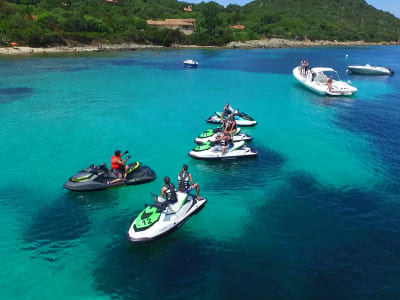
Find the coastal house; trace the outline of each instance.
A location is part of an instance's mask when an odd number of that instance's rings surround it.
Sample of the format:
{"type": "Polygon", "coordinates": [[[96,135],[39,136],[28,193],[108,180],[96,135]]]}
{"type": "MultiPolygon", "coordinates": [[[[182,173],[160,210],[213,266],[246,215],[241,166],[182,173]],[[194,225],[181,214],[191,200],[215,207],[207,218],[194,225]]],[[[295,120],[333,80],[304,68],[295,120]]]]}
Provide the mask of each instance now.
{"type": "Polygon", "coordinates": [[[245,26],[243,25],[237,24],[239,25],[235,25],[231,26],[232,29],[236,29],[243,30],[245,29],[245,26]]]}
{"type": "Polygon", "coordinates": [[[192,7],[190,4],[188,7],[184,7],[184,11],[188,12],[192,12],[192,7]]]}
{"type": "Polygon", "coordinates": [[[156,26],[165,28],[170,29],[174,29],[172,30],[178,29],[183,33],[187,35],[189,35],[193,33],[196,27],[196,19],[164,19],[166,20],[162,21],[147,20],[147,24],[150,26],[156,26]]]}

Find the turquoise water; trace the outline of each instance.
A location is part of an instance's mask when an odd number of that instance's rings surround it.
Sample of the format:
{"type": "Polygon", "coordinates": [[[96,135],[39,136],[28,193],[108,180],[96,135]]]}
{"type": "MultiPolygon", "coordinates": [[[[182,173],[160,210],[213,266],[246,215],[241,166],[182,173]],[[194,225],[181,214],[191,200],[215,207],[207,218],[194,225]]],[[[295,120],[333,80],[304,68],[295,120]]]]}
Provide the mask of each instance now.
{"type": "Polygon", "coordinates": [[[400,47],[369,47],[365,48],[333,48],[254,50],[210,50],[162,51],[159,55],[152,51],[0,59],[1,174],[0,193],[0,299],[132,299],[161,297],[174,299],[239,298],[304,299],[394,299],[400,296],[398,251],[400,244],[400,192],[398,180],[400,174],[399,77],[367,77],[346,75],[346,65],[368,63],[389,66],[400,72],[400,47]],[[187,163],[195,181],[200,183],[203,194],[209,201],[203,210],[172,235],[153,243],[139,246],[130,244],[126,238],[128,228],[145,203],[151,202],[150,193],[159,193],[164,176],[176,177],[183,163],[187,163]],[[259,159],[222,163],[214,163],[193,160],[187,155],[193,146],[195,137],[210,126],[204,120],[227,102],[256,118],[258,125],[243,131],[255,137],[251,145],[260,151],[259,159]],[[150,184],[93,193],[72,193],[61,187],[69,177],[92,163],[108,163],[115,148],[129,149],[132,157],[155,169],[159,177],[150,184]],[[313,66],[332,66],[360,90],[354,98],[324,98],[305,90],[291,75],[292,68],[305,56],[313,66]],[[181,62],[189,57],[200,62],[199,69],[184,69],[181,62]]]}

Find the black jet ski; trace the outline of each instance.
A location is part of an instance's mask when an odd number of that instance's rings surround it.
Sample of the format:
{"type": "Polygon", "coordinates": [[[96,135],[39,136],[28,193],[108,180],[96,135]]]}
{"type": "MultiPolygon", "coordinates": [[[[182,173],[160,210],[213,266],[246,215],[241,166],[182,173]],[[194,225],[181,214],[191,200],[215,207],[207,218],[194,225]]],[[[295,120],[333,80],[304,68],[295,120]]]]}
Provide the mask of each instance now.
{"type": "Polygon", "coordinates": [[[130,185],[134,185],[146,183],[156,179],[156,174],[153,170],[146,166],[143,166],[140,162],[128,164],[129,168],[126,180],[112,184],[108,183],[117,178],[116,174],[104,164],[98,166],[92,165],[73,176],[64,185],[65,189],[82,192],[103,190],[130,185]]]}

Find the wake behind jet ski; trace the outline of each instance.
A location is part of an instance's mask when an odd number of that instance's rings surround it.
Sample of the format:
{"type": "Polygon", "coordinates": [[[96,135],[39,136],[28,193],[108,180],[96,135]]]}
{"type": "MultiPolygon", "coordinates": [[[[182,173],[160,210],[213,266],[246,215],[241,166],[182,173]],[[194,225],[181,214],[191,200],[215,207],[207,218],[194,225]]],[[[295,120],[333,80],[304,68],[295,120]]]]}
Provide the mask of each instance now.
{"type": "Polygon", "coordinates": [[[139,162],[128,164],[128,169],[126,179],[115,183],[109,183],[119,178],[116,174],[104,164],[98,166],[92,165],[73,176],[64,184],[64,188],[74,191],[82,192],[91,191],[105,190],[110,188],[121,187],[129,185],[134,185],[146,183],[156,179],[156,174],[153,170],[146,166],[144,166],[139,162]]]}
{"type": "MultiPolygon", "coordinates": [[[[208,141],[213,142],[215,142],[218,137],[223,134],[223,129],[219,127],[214,129],[209,129],[200,134],[195,140],[196,143],[201,144],[202,144],[208,141]]],[[[233,140],[234,142],[239,141],[250,141],[254,138],[253,137],[247,134],[243,133],[241,133],[241,128],[238,127],[235,132],[233,136],[233,140]]]]}
{"type": "Polygon", "coordinates": [[[130,227],[128,233],[128,239],[133,242],[144,242],[156,240],[172,232],[181,226],[193,215],[199,212],[203,208],[207,201],[205,198],[200,199],[193,195],[183,192],[176,192],[174,184],[169,184],[169,177],[165,177],[164,180],[168,189],[169,197],[167,194],[167,200],[154,194],[155,203],[151,205],[146,205],[144,210],[139,214],[130,227]]]}
{"type": "MultiPolygon", "coordinates": [[[[234,117],[238,126],[246,127],[253,126],[257,125],[257,123],[253,118],[246,114],[242,112],[235,111],[234,113],[234,117]]],[[[215,115],[209,117],[206,121],[206,122],[216,124],[221,124],[221,113],[219,112],[215,112],[215,115]]]]}
{"type": "Polygon", "coordinates": [[[231,159],[252,158],[257,157],[258,151],[246,145],[245,141],[233,142],[233,147],[226,147],[224,153],[224,146],[216,143],[212,143],[208,141],[201,145],[196,146],[191,152],[190,150],[189,156],[195,159],[204,160],[220,160],[231,159]]]}

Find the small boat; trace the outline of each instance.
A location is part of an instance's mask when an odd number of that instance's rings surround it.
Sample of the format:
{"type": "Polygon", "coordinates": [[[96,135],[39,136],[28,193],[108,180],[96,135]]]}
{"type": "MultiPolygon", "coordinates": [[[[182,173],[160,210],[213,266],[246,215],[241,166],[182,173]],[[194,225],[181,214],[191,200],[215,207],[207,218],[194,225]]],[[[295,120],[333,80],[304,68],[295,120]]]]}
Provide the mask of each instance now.
{"type": "Polygon", "coordinates": [[[358,89],[341,80],[336,70],[331,68],[323,67],[317,67],[313,68],[305,73],[301,71],[301,67],[297,67],[293,69],[293,74],[296,79],[303,85],[313,91],[321,95],[338,96],[349,96],[353,95],[357,93],[358,89]],[[332,81],[331,89],[329,89],[328,83],[329,79],[328,75],[331,75],[332,81]]]}
{"type": "Polygon", "coordinates": [[[198,67],[199,63],[197,61],[191,60],[185,60],[184,63],[184,67],[194,68],[198,67]]]}
{"type": "Polygon", "coordinates": [[[368,64],[364,65],[366,66],[348,66],[348,69],[351,73],[365,75],[393,75],[395,72],[389,68],[385,67],[376,66],[372,66],[368,64]]]}

